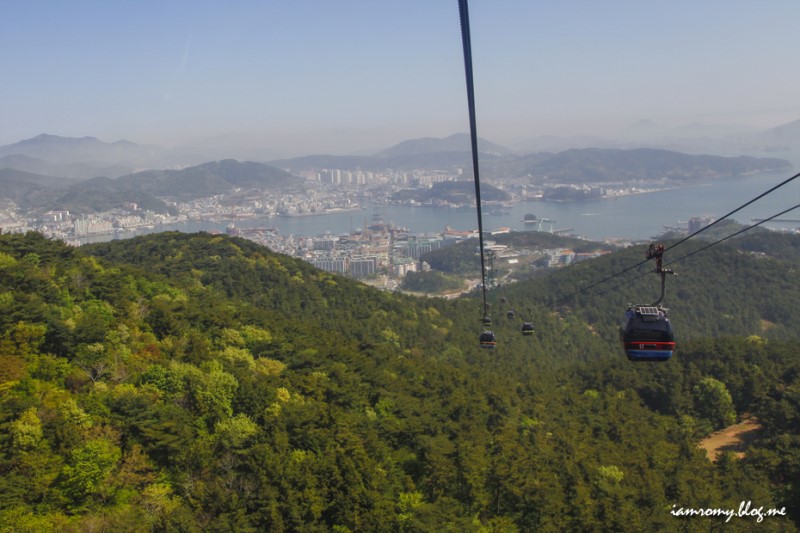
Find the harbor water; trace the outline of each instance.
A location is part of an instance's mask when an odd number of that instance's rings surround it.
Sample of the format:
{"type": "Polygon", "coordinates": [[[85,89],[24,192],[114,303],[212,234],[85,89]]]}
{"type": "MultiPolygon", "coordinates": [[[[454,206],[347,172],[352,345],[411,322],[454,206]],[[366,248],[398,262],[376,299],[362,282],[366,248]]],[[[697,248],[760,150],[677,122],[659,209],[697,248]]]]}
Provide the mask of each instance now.
{"type": "MultiPolygon", "coordinates": [[[[517,231],[535,230],[556,231],[598,241],[612,239],[633,240],[646,239],[663,234],[667,227],[675,227],[693,217],[721,217],[790,177],[791,173],[768,173],[646,193],[571,202],[528,201],[506,206],[485,206],[483,210],[484,231],[506,228],[517,231]],[[525,214],[532,214],[542,220],[541,224],[525,224],[525,214]]],[[[406,227],[414,234],[441,233],[447,226],[456,230],[473,230],[478,227],[475,207],[447,208],[417,207],[379,204],[368,202],[360,210],[321,215],[293,217],[281,216],[260,219],[197,221],[172,224],[109,235],[97,235],[82,239],[83,243],[121,238],[161,231],[224,231],[232,223],[239,228],[274,227],[282,235],[301,235],[311,237],[324,234],[346,234],[370,224],[378,216],[385,222],[406,227]]],[[[798,203],[800,196],[800,178],[729,217],[743,224],[750,224],[751,220],[767,218],[798,203]]],[[[795,229],[800,227],[800,212],[794,211],[780,218],[790,222],[771,222],[764,225],[776,229],[795,229]]]]}

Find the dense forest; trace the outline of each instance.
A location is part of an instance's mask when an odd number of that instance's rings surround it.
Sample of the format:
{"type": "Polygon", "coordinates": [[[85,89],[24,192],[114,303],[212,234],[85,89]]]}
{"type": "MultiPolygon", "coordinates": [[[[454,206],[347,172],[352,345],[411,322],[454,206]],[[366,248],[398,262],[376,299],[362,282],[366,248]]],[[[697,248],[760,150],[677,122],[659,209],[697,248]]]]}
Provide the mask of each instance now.
{"type": "MultiPolygon", "coordinates": [[[[678,350],[668,363],[629,363],[620,348],[616,329],[627,302],[658,297],[658,282],[646,266],[593,290],[578,291],[642,259],[645,247],[635,247],[490,291],[497,350],[480,350],[477,340],[482,310],[475,296],[449,300],[384,293],[235,237],[166,233],[76,248],[30,233],[0,236],[0,531],[677,531],[797,531],[800,522],[800,364],[796,323],[800,320],[797,238],[777,236],[716,246],[676,262],[666,298],[678,338],[678,350]],[[728,451],[713,463],[697,445],[707,434],[745,416],[757,418],[763,429],[742,458],[728,451]],[[682,516],[676,509],[738,509],[746,501],[766,516],[682,516]],[[535,323],[534,336],[520,335],[521,320],[535,323]]],[[[705,244],[687,242],[665,261],[698,251],[705,244]]]]}

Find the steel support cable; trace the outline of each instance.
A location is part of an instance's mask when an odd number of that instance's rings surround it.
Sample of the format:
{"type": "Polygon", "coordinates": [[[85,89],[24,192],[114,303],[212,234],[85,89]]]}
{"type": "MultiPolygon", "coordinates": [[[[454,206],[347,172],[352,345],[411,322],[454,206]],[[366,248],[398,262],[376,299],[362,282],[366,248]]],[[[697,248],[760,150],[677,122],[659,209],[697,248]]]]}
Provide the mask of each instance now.
{"type": "Polygon", "coordinates": [[[800,176],[799,172],[763,193],[737,208],[716,220],[710,224],[698,230],[665,249],[665,252],[676,247],[708,229],[744,208],[789,183],[800,176]]]}
{"type": "MultiPolygon", "coordinates": [[[[761,225],[796,209],[800,208],[800,203],[794,206],[763,220],[742,229],[734,233],[691,252],[683,256],[668,262],[664,266],[670,265],[686,259],[689,257],[723,242],[731,238],[735,237],[753,229],[761,225]]],[[[627,281],[628,284],[636,281],[653,272],[645,272],[634,278],[627,281]]],[[[608,289],[600,292],[599,294],[603,294],[607,292],[611,292],[621,287],[624,284],[618,284],[608,289]]]]}
{"type": "Polygon", "coordinates": [[[800,208],[800,203],[794,206],[763,220],[742,229],[728,236],[711,243],[699,249],[666,263],[668,265],[678,262],[718,244],[753,229],[766,222],[770,221],[791,211],[800,208]]]}
{"type": "Polygon", "coordinates": [[[607,282],[615,278],[647,263],[647,259],[640,262],[614,274],[608,276],[586,287],[577,290],[560,299],[552,304],[553,306],[557,306],[566,301],[579,294],[587,291],[599,285],[607,282]]]}
{"type": "MultiPolygon", "coordinates": [[[[666,251],[671,250],[687,241],[753,203],[789,183],[799,177],[800,173],[798,173],[780,183],[716,220],[710,224],[687,236],[663,250],[666,251]]],[[[555,307],[572,298],[578,294],[585,292],[593,288],[643,265],[649,261],[646,259],[634,265],[600,280],[586,287],[581,288],[558,300],[552,304],[555,307]]],[[[741,231],[724,239],[725,240],[736,235],[761,224],[796,208],[796,206],[775,216],[748,227],[741,231]]],[[[630,281],[635,281],[644,275],[642,275],[630,281]]],[[[672,261],[666,264],[671,264],[677,261],[672,261]]],[[[617,285],[611,289],[621,286],[617,285]]]]}
{"type": "Polygon", "coordinates": [[[478,223],[479,243],[481,266],[481,275],[484,311],[484,317],[488,316],[486,276],[482,216],[482,212],[478,157],[478,150],[473,75],[472,62],[471,41],[467,0],[459,0],[459,8],[466,81],[470,128],[470,134],[473,170],[478,223]]]}

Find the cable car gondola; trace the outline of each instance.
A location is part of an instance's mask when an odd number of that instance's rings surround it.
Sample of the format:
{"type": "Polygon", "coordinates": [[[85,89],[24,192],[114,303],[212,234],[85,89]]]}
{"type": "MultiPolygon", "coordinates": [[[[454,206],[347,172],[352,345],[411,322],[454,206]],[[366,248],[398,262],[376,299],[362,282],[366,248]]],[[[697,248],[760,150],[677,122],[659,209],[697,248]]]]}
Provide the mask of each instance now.
{"type": "Polygon", "coordinates": [[[522,334],[527,336],[532,335],[533,335],[534,331],[534,327],[533,323],[529,322],[524,322],[522,326],[522,334]]]}
{"type": "Polygon", "coordinates": [[[481,333],[480,338],[480,347],[486,349],[495,349],[496,345],[496,338],[494,333],[490,330],[486,330],[481,333]]]}
{"type": "Polygon", "coordinates": [[[667,314],[667,310],[661,307],[649,306],[631,306],[626,313],[626,323],[621,329],[621,339],[628,359],[632,361],[666,361],[671,357],[675,346],[673,330],[667,314]]]}
{"type": "Polygon", "coordinates": [[[666,361],[671,357],[675,348],[674,336],[671,323],[667,315],[667,310],[660,305],[665,293],[666,274],[674,274],[671,270],[663,268],[663,254],[665,249],[663,244],[650,245],[646,255],[646,259],[656,259],[656,268],[654,272],[661,276],[661,296],[656,302],[650,305],[630,305],[626,311],[624,324],[620,329],[620,336],[627,358],[632,361],[666,361]]]}

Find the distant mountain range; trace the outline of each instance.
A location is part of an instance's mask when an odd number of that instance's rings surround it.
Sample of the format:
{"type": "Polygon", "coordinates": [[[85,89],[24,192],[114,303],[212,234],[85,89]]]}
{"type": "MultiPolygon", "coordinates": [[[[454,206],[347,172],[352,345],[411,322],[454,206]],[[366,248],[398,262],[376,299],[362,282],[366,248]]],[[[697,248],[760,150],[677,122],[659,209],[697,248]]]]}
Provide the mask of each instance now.
{"type": "Polygon", "coordinates": [[[550,180],[565,183],[618,182],[666,179],[681,182],[691,182],[749,174],[755,172],[789,170],[792,166],[788,161],[775,158],[758,158],[745,156],[727,157],[704,155],[692,155],[664,150],[642,148],[629,150],[595,149],[568,150],[539,161],[528,167],[526,173],[546,177],[550,180]]]}
{"type": "Polygon", "coordinates": [[[0,168],[14,169],[35,174],[57,177],[61,178],[64,182],[81,180],[99,176],[115,177],[133,172],[133,168],[122,164],[107,165],[100,163],[79,162],[59,164],[21,154],[11,154],[0,158],[0,168]]]}
{"type": "Polygon", "coordinates": [[[622,134],[621,138],[654,140],[663,139],[733,139],[759,141],[778,141],[795,143],[800,141],[800,119],[792,122],[764,130],[759,129],[748,126],[701,124],[689,124],[676,127],[668,127],[650,120],[641,120],[627,128],[622,134]]]}
{"type": "Polygon", "coordinates": [[[49,176],[44,176],[10,168],[0,168],[0,197],[9,199],[21,206],[34,205],[47,202],[46,197],[52,198],[55,190],[66,185],[63,179],[49,176]]]}
{"type": "MultiPolygon", "coordinates": [[[[666,178],[677,181],[693,181],[740,175],[763,171],[778,171],[793,168],[789,161],[777,158],[760,158],[745,156],[730,157],[703,155],[694,155],[659,149],[642,148],[629,150],[589,148],[568,150],[558,153],[535,153],[523,155],[502,155],[480,152],[480,171],[483,178],[500,181],[526,176],[545,178],[563,183],[620,182],[635,180],[650,180],[666,178]]],[[[473,173],[470,150],[437,152],[425,150],[426,140],[421,139],[414,143],[405,145],[412,153],[404,153],[400,144],[390,151],[382,152],[394,154],[388,157],[312,156],[270,162],[275,166],[294,172],[301,172],[316,168],[377,171],[389,168],[398,170],[426,169],[431,170],[458,169],[468,176],[473,173]]],[[[430,143],[431,149],[438,143],[430,143]]]]}
{"type": "MultiPolygon", "coordinates": [[[[313,155],[269,161],[271,165],[281,168],[286,168],[293,172],[301,172],[321,168],[375,171],[381,171],[389,168],[402,171],[418,169],[440,169],[471,166],[471,156],[470,137],[466,134],[455,134],[445,138],[423,138],[404,141],[394,146],[379,152],[372,156],[355,156],[313,155]]],[[[479,139],[478,146],[482,161],[513,156],[514,152],[507,148],[483,139],[479,139]]]]}
{"type": "MultiPolygon", "coordinates": [[[[470,135],[462,133],[458,133],[445,138],[433,138],[429,137],[404,141],[392,147],[375,154],[375,157],[389,159],[443,152],[469,152],[471,148],[470,135]]],[[[484,155],[505,156],[515,154],[512,150],[479,137],[478,142],[478,151],[484,155]]]]}
{"type": "MultiPolygon", "coordinates": [[[[25,209],[70,209],[77,212],[103,210],[129,202],[150,206],[156,212],[167,208],[158,196],[186,200],[226,193],[238,188],[289,191],[302,191],[302,180],[294,175],[324,168],[373,171],[450,170],[470,176],[472,167],[469,135],[458,134],[443,138],[424,138],[405,141],[371,156],[312,155],[263,163],[224,160],[174,169],[180,157],[163,148],[124,141],[108,143],[92,137],[70,138],[44,134],[0,148],[0,197],[12,199],[25,209]]],[[[532,176],[561,183],[619,182],[667,178],[676,181],[693,181],[792,168],[786,159],[768,157],[695,155],[655,148],[620,149],[616,148],[590,148],[520,154],[484,139],[479,139],[481,175],[486,180],[502,181],[525,176],[532,176]]],[[[749,139],[761,139],[761,147],[800,146],[800,124],[800,120],[753,135],[749,139]]],[[[641,131],[655,127],[653,123],[640,123],[636,127],[641,131]]]]}
{"type": "Polygon", "coordinates": [[[558,152],[575,148],[610,148],[619,149],[652,148],[663,149],[691,154],[710,154],[726,156],[742,155],[779,157],[791,160],[796,165],[800,164],[800,119],[767,130],[744,125],[694,123],[672,126],[645,119],[637,122],[620,131],[604,136],[563,136],[545,135],[516,142],[513,147],[518,153],[545,152],[558,152]]]}
{"type": "Polygon", "coordinates": [[[759,135],[763,138],[773,140],[779,142],[796,143],[800,142],[800,119],[777,127],[768,129],[759,135]]]}
{"type": "Polygon", "coordinates": [[[13,168],[47,175],[85,179],[101,176],[115,177],[148,168],[168,166],[172,163],[169,151],[161,147],[153,145],[141,145],[125,140],[110,143],[104,142],[93,137],[73,138],[44,134],[12,144],[0,147],[0,167],[13,168]]]}
{"type": "Polygon", "coordinates": [[[137,203],[141,208],[163,213],[170,211],[167,204],[158,197],[165,197],[183,201],[229,193],[237,189],[259,189],[277,192],[300,192],[304,190],[303,180],[284,171],[262,163],[223,160],[178,170],[143,171],[114,179],[99,177],[77,182],[65,182],[57,178],[33,174],[13,169],[0,169],[0,196],[14,200],[22,209],[43,211],[52,210],[68,210],[78,213],[99,212],[121,207],[127,203],[137,203]]]}

